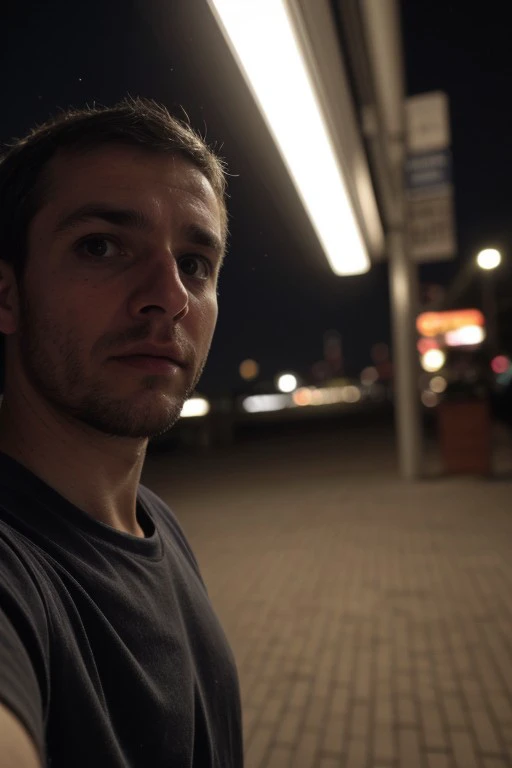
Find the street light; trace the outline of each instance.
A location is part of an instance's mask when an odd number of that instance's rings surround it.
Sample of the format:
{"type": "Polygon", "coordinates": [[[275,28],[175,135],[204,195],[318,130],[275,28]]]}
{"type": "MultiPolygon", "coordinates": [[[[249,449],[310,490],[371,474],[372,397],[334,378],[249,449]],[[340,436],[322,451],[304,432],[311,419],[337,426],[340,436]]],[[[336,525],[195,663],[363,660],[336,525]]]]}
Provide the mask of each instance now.
{"type": "Polygon", "coordinates": [[[280,392],[285,393],[291,393],[296,389],[298,385],[298,381],[296,376],[290,373],[284,373],[279,376],[277,380],[277,387],[280,392]]]}
{"type": "Polygon", "coordinates": [[[488,344],[491,354],[495,354],[498,344],[497,319],[497,299],[493,272],[501,263],[502,259],[501,254],[497,249],[491,248],[480,250],[476,258],[476,262],[479,268],[486,273],[482,281],[482,306],[486,324],[488,344]]]}
{"type": "Polygon", "coordinates": [[[210,410],[210,404],[205,398],[195,397],[187,400],[184,404],[181,413],[181,417],[183,418],[204,416],[208,414],[210,410]]]}
{"type": "Polygon", "coordinates": [[[500,265],[501,261],[501,256],[500,252],[496,249],[484,249],[478,253],[477,258],[477,263],[480,268],[487,271],[492,270],[496,268],[500,265]]]}
{"type": "Polygon", "coordinates": [[[241,363],[239,367],[239,371],[241,378],[247,381],[250,381],[258,377],[259,372],[259,366],[257,362],[251,359],[246,359],[241,363]]]}
{"type": "Polygon", "coordinates": [[[429,349],[421,358],[421,365],[424,370],[431,373],[436,372],[442,369],[446,361],[446,355],[441,349],[429,349]]]}

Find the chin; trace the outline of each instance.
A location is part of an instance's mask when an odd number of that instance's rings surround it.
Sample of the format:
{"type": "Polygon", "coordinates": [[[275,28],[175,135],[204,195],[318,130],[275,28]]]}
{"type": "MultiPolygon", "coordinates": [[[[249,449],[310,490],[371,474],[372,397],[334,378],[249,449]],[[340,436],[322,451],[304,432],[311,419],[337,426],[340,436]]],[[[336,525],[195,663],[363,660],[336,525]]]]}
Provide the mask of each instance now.
{"type": "Polygon", "coordinates": [[[136,437],[142,437],[150,439],[161,435],[169,431],[179,419],[183,406],[184,400],[180,399],[179,401],[171,404],[166,404],[166,407],[161,409],[154,408],[144,409],[132,409],[124,422],[124,426],[127,436],[136,437]]]}
{"type": "Polygon", "coordinates": [[[116,437],[123,437],[139,439],[149,439],[164,434],[172,428],[180,416],[186,397],[182,396],[168,396],[159,395],[154,391],[145,393],[144,397],[117,399],[101,398],[94,401],[82,402],[78,408],[74,409],[73,415],[92,429],[116,437]]]}

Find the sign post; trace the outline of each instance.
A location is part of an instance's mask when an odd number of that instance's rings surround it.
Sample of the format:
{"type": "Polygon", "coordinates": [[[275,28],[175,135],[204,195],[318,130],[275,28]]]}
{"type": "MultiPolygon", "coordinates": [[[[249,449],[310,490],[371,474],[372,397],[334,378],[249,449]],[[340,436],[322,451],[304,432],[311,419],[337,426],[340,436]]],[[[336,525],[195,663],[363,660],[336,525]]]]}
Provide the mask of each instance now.
{"type": "Polygon", "coordinates": [[[405,169],[405,179],[408,241],[411,258],[417,262],[429,262],[454,258],[456,251],[455,219],[454,214],[452,171],[448,101],[446,94],[438,91],[411,97],[406,100],[407,155],[405,169]]]}
{"type": "Polygon", "coordinates": [[[382,162],[381,188],[386,207],[393,345],[395,418],[400,475],[406,480],[415,480],[421,475],[422,453],[422,429],[418,387],[419,371],[414,322],[417,315],[418,289],[417,266],[410,257],[408,240],[404,166],[408,151],[406,131],[405,82],[401,35],[399,0],[360,0],[367,48],[376,93],[376,137],[375,146],[380,155],[382,162]]]}

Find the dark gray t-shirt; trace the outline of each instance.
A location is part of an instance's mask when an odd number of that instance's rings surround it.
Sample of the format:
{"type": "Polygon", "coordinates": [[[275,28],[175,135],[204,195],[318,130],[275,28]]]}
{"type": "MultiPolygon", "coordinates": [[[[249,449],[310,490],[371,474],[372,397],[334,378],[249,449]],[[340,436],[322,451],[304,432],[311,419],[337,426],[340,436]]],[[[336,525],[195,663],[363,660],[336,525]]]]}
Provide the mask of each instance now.
{"type": "Polygon", "coordinates": [[[241,768],[243,764],[241,712],[238,679],[233,656],[209,600],[194,557],[180,527],[167,505],[145,486],[139,485],[137,512],[145,539],[125,534],[92,519],[15,460],[0,451],[0,699],[23,722],[39,748],[44,765],[53,768],[241,768]]]}

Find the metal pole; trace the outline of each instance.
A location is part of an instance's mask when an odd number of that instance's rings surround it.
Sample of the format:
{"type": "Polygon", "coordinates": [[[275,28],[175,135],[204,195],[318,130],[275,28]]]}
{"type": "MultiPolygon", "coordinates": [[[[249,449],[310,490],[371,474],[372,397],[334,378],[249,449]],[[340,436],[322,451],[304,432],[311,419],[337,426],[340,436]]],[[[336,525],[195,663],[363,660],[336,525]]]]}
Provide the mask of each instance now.
{"type": "Polygon", "coordinates": [[[491,356],[497,354],[498,345],[497,322],[497,316],[496,295],[494,279],[494,270],[490,270],[481,275],[482,285],[482,296],[483,312],[485,319],[487,334],[487,347],[491,356]]]}
{"type": "Polygon", "coordinates": [[[405,194],[404,171],[406,152],[405,131],[395,137],[394,146],[397,201],[395,225],[389,233],[389,272],[394,358],[394,404],[400,477],[406,480],[414,480],[420,476],[422,467],[422,431],[419,392],[419,381],[420,369],[416,343],[416,332],[415,325],[418,312],[419,293],[418,266],[411,258],[408,249],[407,226],[407,210],[405,194]]]}
{"type": "Polygon", "coordinates": [[[398,444],[398,461],[401,478],[412,480],[421,475],[422,436],[418,386],[419,365],[415,342],[415,325],[418,297],[418,269],[409,256],[407,249],[404,177],[405,145],[405,85],[399,5],[396,0],[360,0],[366,26],[370,59],[376,86],[377,106],[385,126],[387,150],[394,186],[393,214],[388,233],[389,272],[394,354],[395,415],[398,444]]]}
{"type": "Polygon", "coordinates": [[[406,241],[403,228],[398,227],[389,233],[389,272],[394,356],[394,398],[399,470],[401,477],[407,480],[415,480],[421,474],[422,452],[421,416],[419,406],[418,383],[419,369],[415,344],[416,337],[414,328],[418,290],[417,271],[407,254],[406,241]]]}

